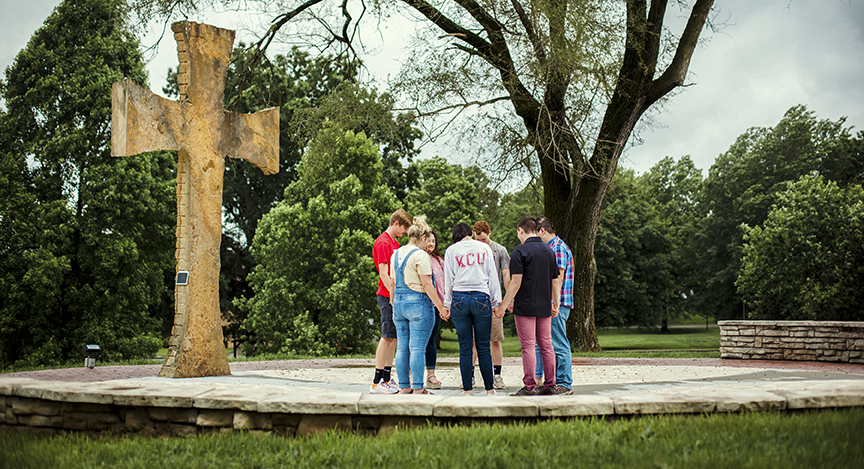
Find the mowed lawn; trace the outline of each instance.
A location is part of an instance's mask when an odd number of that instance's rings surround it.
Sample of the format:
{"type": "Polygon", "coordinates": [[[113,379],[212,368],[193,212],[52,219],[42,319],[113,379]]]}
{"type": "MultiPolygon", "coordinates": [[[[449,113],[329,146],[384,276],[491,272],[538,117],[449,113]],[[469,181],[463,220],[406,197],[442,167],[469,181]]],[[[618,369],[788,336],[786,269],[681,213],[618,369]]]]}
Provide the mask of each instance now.
{"type": "MultiPolygon", "coordinates": [[[[683,352],[693,352],[697,354],[704,354],[708,352],[719,356],[720,332],[718,327],[707,328],[698,325],[692,326],[670,328],[669,332],[663,333],[659,329],[633,329],[629,328],[613,329],[598,329],[598,339],[602,350],[601,355],[606,352],[619,357],[622,352],[633,352],[632,356],[642,356],[640,352],[674,352],[677,357],[683,352]]],[[[443,329],[442,334],[440,356],[458,356],[458,343],[455,331],[448,329],[443,329]]],[[[509,331],[505,331],[505,339],[502,343],[505,356],[521,356],[521,352],[518,337],[509,331]]]]}
{"type": "Polygon", "coordinates": [[[754,412],[731,414],[645,416],[626,419],[579,418],[531,423],[491,424],[405,428],[383,435],[374,436],[335,432],[302,438],[286,438],[278,435],[241,432],[202,435],[188,438],[157,438],[137,436],[104,437],[70,434],[48,438],[26,433],[0,433],[0,468],[79,468],[102,467],[133,468],[325,468],[491,468],[500,469],[545,467],[556,468],[585,467],[622,468],[828,468],[864,468],[864,408],[851,408],[802,412],[754,412]]]}

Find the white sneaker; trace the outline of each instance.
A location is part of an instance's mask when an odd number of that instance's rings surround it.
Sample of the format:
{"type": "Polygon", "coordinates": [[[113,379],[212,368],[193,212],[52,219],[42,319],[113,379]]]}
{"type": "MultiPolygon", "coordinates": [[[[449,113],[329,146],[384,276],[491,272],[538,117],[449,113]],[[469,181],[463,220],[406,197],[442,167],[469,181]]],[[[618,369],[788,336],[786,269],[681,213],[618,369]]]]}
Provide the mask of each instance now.
{"type": "Polygon", "coordinates": [[[493,388],[496,389],[504,389],[505,385],[502,376],[499,374],[497,374],[493,376],[493,388]]]}
{"type": "Polygon", "coordinates": [[[391,377],[391,380],[387,383],[389,387],[397,391],[398,392],[400,388],[399,387],[398,383],[395,379],[391,377]]]}
{"type": "Polygon", "coordinates": [[[392,387],[386,382],[381,381],[380,383],[370,385],[370,394],[394,394],[398,392],[398,387],[392,387]]]}

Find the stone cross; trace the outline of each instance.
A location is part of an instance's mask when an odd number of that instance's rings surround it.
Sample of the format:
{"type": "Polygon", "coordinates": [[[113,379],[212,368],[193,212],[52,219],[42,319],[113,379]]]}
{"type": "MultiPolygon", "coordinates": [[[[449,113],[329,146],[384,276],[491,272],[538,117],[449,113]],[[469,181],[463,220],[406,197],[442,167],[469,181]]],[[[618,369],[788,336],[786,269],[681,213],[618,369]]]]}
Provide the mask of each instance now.
{"type": "Polygon", "coordinates": [[[171,101],[157,95],[127,79],[112,85],[112,156],[125,156],[159,150],[178,150],[177,207],[175,313],[168,355],[158,376],[177,378],[228,375],[230,371],[223,340],[219,299],[220,249],[222,230],[222,199],[225,156],[244,159],[256,165],[266,174],[278,173],[279,109],[273,108],[251,114],[236,114],[223,109],[224,82],[235,36],[235,32],[193,22],[179,22],[172,25],[180,63],[178,71],[179,101],[171,101]]]}

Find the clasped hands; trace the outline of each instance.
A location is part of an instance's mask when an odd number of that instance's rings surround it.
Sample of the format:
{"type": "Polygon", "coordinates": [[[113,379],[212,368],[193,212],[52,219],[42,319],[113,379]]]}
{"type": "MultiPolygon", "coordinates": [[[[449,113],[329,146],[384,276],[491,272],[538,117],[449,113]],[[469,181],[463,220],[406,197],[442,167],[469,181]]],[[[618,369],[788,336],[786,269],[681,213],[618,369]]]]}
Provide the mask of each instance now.
{"type": "Polygon", "coordinates": [[[446,308],[440,309],[439,310],[439,316],[440,316],[442,320],[447,321],[450,317],[450,309],[445,307],[446,308]]]}

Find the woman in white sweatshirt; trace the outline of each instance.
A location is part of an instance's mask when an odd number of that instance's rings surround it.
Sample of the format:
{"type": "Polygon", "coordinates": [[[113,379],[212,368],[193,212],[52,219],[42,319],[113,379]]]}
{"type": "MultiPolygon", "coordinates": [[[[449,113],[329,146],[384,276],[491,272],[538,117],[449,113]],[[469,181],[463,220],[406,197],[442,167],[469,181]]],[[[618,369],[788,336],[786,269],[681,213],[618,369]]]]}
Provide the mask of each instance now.
{"type": "Polygon", "coordinates": [[[472,228],[463,222],[453,227],[452,244],[445,252],[445,292],[444,307],[450,309],[450,314],[458,336],[460,352],[460,367],[463,389],[466,394],[473,394],[473,348],[475,337],[479,365],[487,394],[494,395],[493,382],[493,370],[490,351],[490,342],[492,310],[501,304],[501,290],[491,248],[485,243],[472,239],[472,228]]]}

